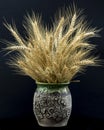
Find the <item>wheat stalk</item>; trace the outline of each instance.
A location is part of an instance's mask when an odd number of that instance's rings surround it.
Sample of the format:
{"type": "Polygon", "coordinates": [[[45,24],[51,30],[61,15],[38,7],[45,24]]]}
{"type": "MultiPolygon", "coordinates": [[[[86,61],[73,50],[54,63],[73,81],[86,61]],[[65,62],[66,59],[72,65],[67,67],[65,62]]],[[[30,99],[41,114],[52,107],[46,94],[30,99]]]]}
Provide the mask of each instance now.
{"type": "Polygon", "coordinates": [[[89,54],[94,49],[94,45],[90,44],[88,41],[89,38],[94,37],[97,35],[98,30],[88,27],[83,17],[78,14],[77,10],[72,11],[70,8],[68,12],[68,9],[66,14],[65,12],[65,16],[59,13],[59,21],[53,23],[54,27],[50,29],[46,28],[48,27],[43,27],[41,23],[41,19],[39,18],[38,18],[34,13],[32,17],[28,15],[25,20],[25,24],[23,25],[27,32],[27,35],[26,40],[22,38],[17,29],[15,25],[13,26],[8,24],[4,24],[7,28],[15,38],[17,44],[9,44],[6,49],[11,52],[12,51],[16,51],[20,54],[13,59],[8,63],[14,67],[18,68],[20,73],[26,75],[30,76],[33,79],[39,82],[50,83],[55,83],[70,82],[78,72],[82,72],[88,66],[94,66],[98,64],[98,58],[89,54]]]}

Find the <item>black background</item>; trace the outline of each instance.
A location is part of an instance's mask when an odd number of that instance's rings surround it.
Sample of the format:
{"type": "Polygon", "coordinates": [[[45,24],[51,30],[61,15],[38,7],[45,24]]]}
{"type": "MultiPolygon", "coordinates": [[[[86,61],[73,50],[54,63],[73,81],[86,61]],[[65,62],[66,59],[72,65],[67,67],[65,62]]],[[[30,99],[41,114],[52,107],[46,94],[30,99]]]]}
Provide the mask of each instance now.
{"type": "MultiPolygon", "coordinates": [[[[12,68],[9,68],[6,64],[7,59],[8,61],[9,56],[4,56],[3,51],[0,54],[0,130],[19,129],[23,129],[27,128],[30,130],[40,128],[37,123],[35,117],[33,113],[33,97],[36,87],[35,81],[34,81],[29,77],[18,75],[14,73],[12,68]]],[[[69,85],[70,91],[71,89],[73,103],[72,112],[69,122],[67,127],[64,127],[64,129],[77,130],[75,129],[82,130],[104,130],[104,125],[103,127],[104,121],[104,67],[88,67],[86,73],[77,77],[79,79],[82,81],[79,83],[72,83],[69,85]]],[[[0,39],[6,39],[10,41],[14,40],[13,39],[9,32],[3,25],[4,20],[5,18],[9,24],[14,20],[21,34],[24,34],[22,24],[24,16],[28,11],[31,15],[32,10],[37,13],[41,13],[43,17],[43,21],[46,23],[50,23],[50,18],[52,18],[57,10],[61,7],[70,5],[73,1],[71,0],[0,0],[0,39]]],[[[95,27],[102,28],[102,31],[100,32],[101,38],[95,38],[91,39],[93,43],[97,45],[97,52],[100,56],[101,59],[104,59],[104,0],[73,0],[77,5],[79,9],[84,9],[84,14],[87,15],[87,19],[90,21],[92,26],[95,27]]],[[[0,48],[1,49],[6,46],[1,43],[0,48]]]]}

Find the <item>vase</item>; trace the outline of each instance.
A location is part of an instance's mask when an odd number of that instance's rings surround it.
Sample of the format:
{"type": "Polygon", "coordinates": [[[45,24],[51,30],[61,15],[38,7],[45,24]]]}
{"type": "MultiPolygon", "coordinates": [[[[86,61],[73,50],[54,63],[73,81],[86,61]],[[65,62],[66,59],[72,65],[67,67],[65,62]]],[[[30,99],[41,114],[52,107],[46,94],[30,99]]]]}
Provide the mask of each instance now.
{"type": "Polygon", "coordinates": [[[68,84],[70,83],[41,83],[37,82],[37,86],[36,90],[34,94],[33,104],[33,108],[34,114],[39,125],[39,126],[48,127],[59,127],[66,126],[68,122],[69,118],[71,114],[72,106],[72,99],[70,91],[68,87],[68,84]]]}

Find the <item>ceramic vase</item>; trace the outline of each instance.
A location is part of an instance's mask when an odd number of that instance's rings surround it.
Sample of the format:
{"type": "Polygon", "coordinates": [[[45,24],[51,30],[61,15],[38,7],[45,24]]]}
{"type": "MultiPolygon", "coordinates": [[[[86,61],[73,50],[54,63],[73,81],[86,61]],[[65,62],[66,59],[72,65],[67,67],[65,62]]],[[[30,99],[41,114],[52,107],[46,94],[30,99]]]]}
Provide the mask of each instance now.
{"type": "Polygon", "coordinates": [[[34,94],[33,105],[33,110],[37,121],[40,126],[47,127],[59,127],[66,126],[68,122],[69,118],[71,114],[72,106],[72,97],[69,88],[69,83],[41,83],[37,82],[37,86],[36,90],[34,94]]]}

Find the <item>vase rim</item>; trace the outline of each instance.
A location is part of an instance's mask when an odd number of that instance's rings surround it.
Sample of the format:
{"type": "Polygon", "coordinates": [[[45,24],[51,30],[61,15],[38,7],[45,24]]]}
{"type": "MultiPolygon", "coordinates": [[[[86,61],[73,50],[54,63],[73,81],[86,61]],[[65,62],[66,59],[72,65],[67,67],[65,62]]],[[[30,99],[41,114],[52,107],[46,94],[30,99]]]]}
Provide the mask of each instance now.
{"type": "Polygon", "coordinates": [[[69,85],[70,83],[71,82],[66,82],[62,83],[64,82],[60,83],[50,83],[40,82],[36,81],[36,84],[41,85],[69,85]]]}

